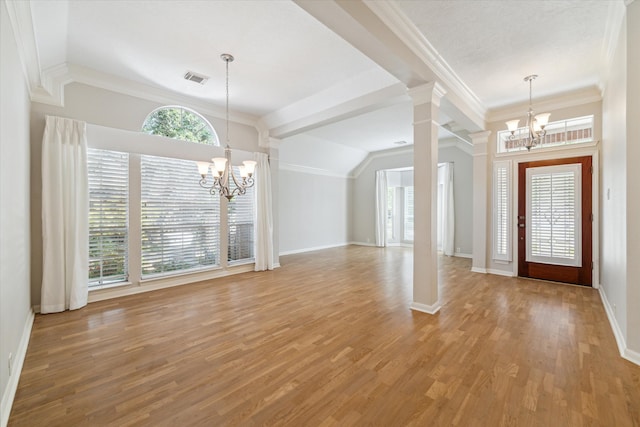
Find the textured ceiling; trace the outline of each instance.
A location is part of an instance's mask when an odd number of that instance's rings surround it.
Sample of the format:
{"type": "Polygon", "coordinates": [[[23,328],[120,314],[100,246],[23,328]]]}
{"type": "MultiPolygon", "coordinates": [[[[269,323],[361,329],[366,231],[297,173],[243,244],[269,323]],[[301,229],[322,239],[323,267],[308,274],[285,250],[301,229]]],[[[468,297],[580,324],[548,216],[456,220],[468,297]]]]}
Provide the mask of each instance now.
{"type": "Polygon", "coordinates": [[[546,0],[530,1],[502,0],[410,1],[402,0],[397,2],[400,8],[418,28],[456,73],[489,109],[520,102],[528,98],[528,86],[522,79],[529,74],[538,74],[539,78],[533,84],[534,96],[545,96],[596,85],[600,82],[604,56],[604,46],[610,0],[576,0],[566,1],[546,0]]]}

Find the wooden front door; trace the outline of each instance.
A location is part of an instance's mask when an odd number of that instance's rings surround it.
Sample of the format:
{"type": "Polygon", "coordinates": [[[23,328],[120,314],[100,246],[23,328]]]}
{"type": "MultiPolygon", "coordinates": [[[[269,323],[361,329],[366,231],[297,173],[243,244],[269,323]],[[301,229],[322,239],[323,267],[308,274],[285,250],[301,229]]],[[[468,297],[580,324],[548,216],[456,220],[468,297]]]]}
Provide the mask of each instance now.
{"type": "Polygon", "coordinates": [[[519,163],[518,199],[518,276],[592,286],[592,158],[588,156],[572,158],[519,163]]]}

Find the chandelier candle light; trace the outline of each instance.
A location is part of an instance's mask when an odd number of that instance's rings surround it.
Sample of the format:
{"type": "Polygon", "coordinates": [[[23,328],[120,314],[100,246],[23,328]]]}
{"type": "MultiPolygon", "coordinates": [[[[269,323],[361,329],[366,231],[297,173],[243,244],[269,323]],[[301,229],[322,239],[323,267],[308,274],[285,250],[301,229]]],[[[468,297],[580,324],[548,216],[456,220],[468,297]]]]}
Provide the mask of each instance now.
{"type": "MultiPolygon", "coordinates": [[[[532,107],[532,81],[538,77],[535,73],[524,78],[524,82],[529,82],[529,108],[527,114],[527,119],[526,128],[528,131],[528,135],[520,139],[520,144],[525,146],[529,152],[533,146],[540,144],[546,134],[545,128],[548,122],[551,113],[545,113],[534,115],[532,107]]],[[[515,134],[518,129],[519,120],[513,120],[505,122],[511,134],[508,138],[513,142],[516,138],[515,134]]]]}
{"type": "Polygon", "coordinates": [[[201,176],[200,186],[209,190],[211,195],[218,194],[225,197],[230,200],[236,195],[242,195],[246,193],[246,189],[252,187],[254,184],[253,174],[256,166],[256,161],[247,160],[243,161],[243,165],[239,166],[240,176],[240,180],[235,174],[231,165],[231,150],[229,144],[229,62],[233,62],[234,58],[231,54],[222,54],[221,59],[226,63],[226,138],[225,157],[220,157],[212,158],[213,165],[208,162],[197,162],[199,172],[201,176]],[[212,169],[213,183],[209,184],[207,176],[212,165],[212,169]],[[236,187],[232,190],[229,185],[230,181],[230,177],[236,187]]]}

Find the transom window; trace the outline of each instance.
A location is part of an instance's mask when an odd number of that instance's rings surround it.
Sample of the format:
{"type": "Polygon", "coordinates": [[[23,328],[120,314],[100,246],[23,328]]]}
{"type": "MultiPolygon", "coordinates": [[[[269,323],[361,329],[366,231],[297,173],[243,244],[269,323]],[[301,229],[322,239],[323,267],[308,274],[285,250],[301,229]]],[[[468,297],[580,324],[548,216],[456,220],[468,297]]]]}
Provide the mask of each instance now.
{"type": "Polygon", "coordinates": [[[203,144],[219,146],[219,141],[217,135],[209,122],[197,112],[181,106],[164,106],[153,111],[148,115],[143,124],[142,131],[149,134],[157,135],[180,140],[203,144]]]}
{"type": "MultiPolygon", "coordinates": [[[[581,117],[561,121],[551,122],[545,127],[546,135],[540,143],[531,149],[535,149],[577,144],[586,143],[593,141],[594,135],[594,115],[581,117]]],[[[515,139],[510,139],[511,133],[507,130],[499,131],[497,141],[498,145],[497,150],[498,153],[506,153],[522,151],[527,151],[522,142],[528,134],[528,130],[525,126],[516,130],[515,135],[515,139]]]]}

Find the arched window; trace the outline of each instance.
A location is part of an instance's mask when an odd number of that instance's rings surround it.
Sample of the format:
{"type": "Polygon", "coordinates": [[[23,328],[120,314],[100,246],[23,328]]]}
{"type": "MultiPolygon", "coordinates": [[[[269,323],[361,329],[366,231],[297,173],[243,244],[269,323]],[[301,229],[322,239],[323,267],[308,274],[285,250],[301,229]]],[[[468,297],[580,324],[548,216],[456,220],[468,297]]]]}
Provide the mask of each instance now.
{"type": "Polygon", "coordinates": [[[152,111],[145,120],[142,129],[143,132],[196,143],[220,146],[216,132],[208,121],[202,116],[193,110],[179,106],[165,106],[152,111]]]}

